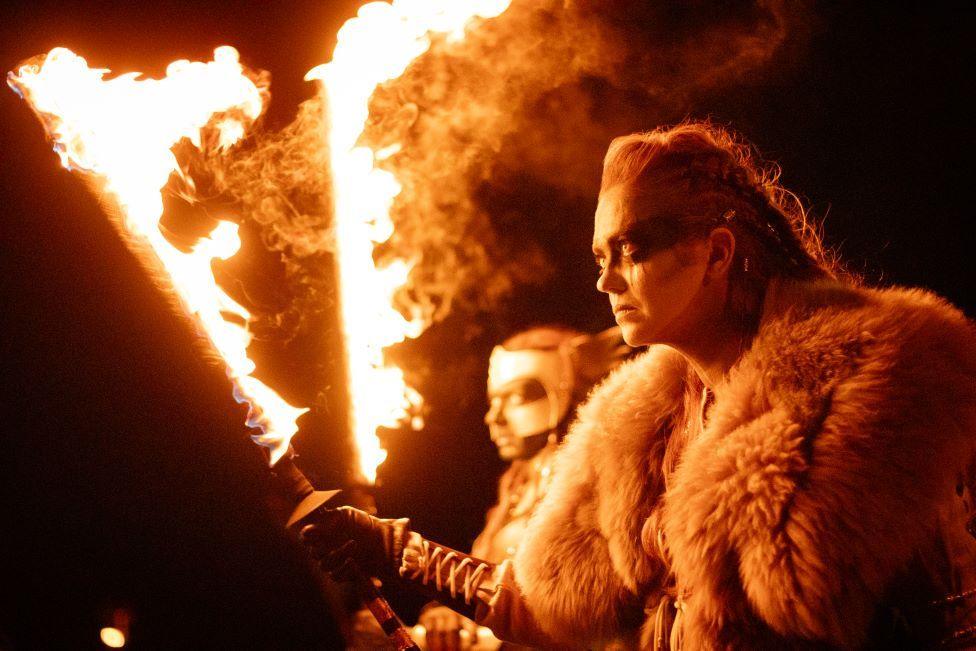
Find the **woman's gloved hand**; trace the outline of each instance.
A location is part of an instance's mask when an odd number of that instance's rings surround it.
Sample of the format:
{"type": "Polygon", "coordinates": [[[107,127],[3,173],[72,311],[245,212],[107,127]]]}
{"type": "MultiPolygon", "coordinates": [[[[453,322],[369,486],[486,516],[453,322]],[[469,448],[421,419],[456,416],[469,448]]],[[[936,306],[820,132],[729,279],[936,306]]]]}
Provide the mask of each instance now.
{"type": "Polygon", "coordinates": [[[319,562],[323,570],[337,580],[347,580],[353,578],[354,567],[369,575],[383,578],[397,575],[410,531],[408,519],[380,519],[352,507],[344,506],[336,509],[326,509],[317,514],[315,521],[303,527],[300,532],[300,537],[311,553],[319,562]]]}

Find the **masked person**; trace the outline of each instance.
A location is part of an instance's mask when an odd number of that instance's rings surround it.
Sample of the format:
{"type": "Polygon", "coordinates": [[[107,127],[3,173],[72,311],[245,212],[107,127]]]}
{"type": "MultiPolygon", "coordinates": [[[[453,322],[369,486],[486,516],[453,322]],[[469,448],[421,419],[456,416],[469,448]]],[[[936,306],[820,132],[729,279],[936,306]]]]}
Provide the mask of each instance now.
{"type": "MultiPolygon", "coordinates": [[[[557,447],[578,405],[597,381],[631,352],[616,327],[593,336],[563,327],[548,326],[532,328],[512,336],[493,350],[489,360],[488,389],[489,409],[484,419],[500,457],[511,464],[499,480],[498,502],[487,514],[485,527],[473,543],[471,555],[498,564],[512,558],[517,550],[530,517],[546,493],[552,478],[552,465],[557,447]]],[[[417,632],[423,634],[430,651],[466,648],[481,649],[514,648],[498,641],[489,631],[445,606],[433,604],[422,611],[417,632]]]]}
{"type": "Polygon", "coordinates": [[[626,342],[649,350],[615,371],[589,398],[556,455],[552,485],[537,509],[513,561],[497,565],[448,550],[409,530],[408,521],[379,521],[350,510],[331,512],[307,532],[311,549],[330,568],[355,559],[371,568],[449,595],[501,638],[547,648],[597,648],[615,640],[654,649],[972,648],[976,640],[976,513],[976,328],[959,310],[925,290],[866,287],[843,273],[826,252],[801,205],[745,142],[709,123],[691,123],[615,139],[606,156],[592,244],[599,272],[597,287],[607,295],[626,342]]]}

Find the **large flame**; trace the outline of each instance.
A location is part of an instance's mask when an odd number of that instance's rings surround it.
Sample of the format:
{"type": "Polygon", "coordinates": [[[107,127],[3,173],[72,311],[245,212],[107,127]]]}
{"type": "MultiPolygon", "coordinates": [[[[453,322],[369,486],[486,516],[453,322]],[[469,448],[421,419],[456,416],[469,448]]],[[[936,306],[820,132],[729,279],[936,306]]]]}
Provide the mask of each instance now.
{"type": "Polygon", "coordinates": [[[376,1],[365,5],[341,28],[332,61],[310,71],[305,78],[321,80],[327,98],[328,132],[334,189],[336,238],[340,301],[347,354],[349,393],[351,397],[350,424],[359,454],[359,470],[367,481],[374,482],[377,467],[386,458],[376,434],[377,427],[394,427],[415,412],[421,398],[405,384],[402,371],[385,361],[383,349],[420,333],[428,324],[419,312],[405,317],[393,307],[393,295],[406,283],[413,261],[402,259],[378,269],[373,260],[374,246],[387,240],[394,233],[389,211],[401,187],[394,175],[374,167],[374,161],[395,152],[397,143],[379,152],[356,144],[368,120],[368,101],[378,85],[401,76],[410,63],[430,48],[432,34],[444,34],[450,39],[461,39],[472,19],[496,17],[507,8],[511,0],[396,0],[391,4],[376,1]]]}
{"type": "Polygon", "coordinates": [[[222,290],[216,282],[211,266],[212,260],[231,258],[241,246],[236,223],[222,221],[186,253],[170,244],[160,230],[163,207],[161,191],[173,173],[181,172],[172,148],[185,137],[199,147],[206,127],[216,130],[220,147],[225,148],[238,141],[264,108],[261,91],[243,71],[235,48],[218,47],[211,62],[176,61],[168,66],[165,79],[142,79],[136,72],[105,80],[108,69],[90,69],[84,59],[63,48],[53,49],[40,64],[25,65],[8,75],[8,83],[29,102],[42,120],[65,167],[86,171],[103,182],[105,191],[120,208],[121,225],[149,267],[164,271],[160,276],[226,364],[236,400],[249,402],[248,425],[263,430],[252,438],[269,449],[272,463],[283,457],[297,428],[296,419],[306,410],[293,407],[251,374],[256,370],[246,351],[251,338],[246,326],[251,315],[222,290]]]}
{"type": "MultiPolygon", "coordinates": [[[[252,375],[255,366],[247,356],[249,312],[219,288],[211,268],[212,260],[232,257],[240,247],[236,224],[223,220],[187,253],[171,245],[159,230],[163,207],[161,191],[174,173],[182,173],[172,148],[186,137],[199,148],[205,128],[215,129],[221,149],[236,143],[263,109],[262,92],[243,72],[236,49],[224,46],[206,63],[182,61],[171,63],[163,80],[144,79],[136,72],[105,80],[108,69],[90,69],[84,59],[63,48],[53,49],[40,64],[26,65],[8,75],[8,83],[29,102],[42,120],[65,168],[83,170],[103,182],[105,192],[117,202],[126,234],[152,254],[144,263],[165,272],[162,277],[226,364],[236,399],[250,403],[248,425],[263,430],[252,438],[270,449],[272,464],[285,455],[303,409],[293,407],[252,375]]],[[[321,80],[327,101],[327,126],[334,190],[339,302],[347,355],[351,429],[357,447],[361,477],[372,483],[385,456],[376,434],[378,427],[394,427],[416,414],[422,398],[405,384],[402,370],[386,362],[383,349],[421,333],[429,323],[419,309],[406,317],[393,307],[394,294],[406,284],[414,260],[396,260],[378,268],[373,261],[373,248],[393,235],[390,209],[401,188],[393,174],[374,167],[374,162],[397,151],[397,144],[378,152],[356,144],[368,119],[368,101],[378,85],[400,76],[411,62],[428,50],[434,34],[460,41],[472,20],[496,17],[507,8],[511,0],[395,0],[392,4],[371,2],[341,28],[332,61],[309,72],[305,78],[321,80]]]]}

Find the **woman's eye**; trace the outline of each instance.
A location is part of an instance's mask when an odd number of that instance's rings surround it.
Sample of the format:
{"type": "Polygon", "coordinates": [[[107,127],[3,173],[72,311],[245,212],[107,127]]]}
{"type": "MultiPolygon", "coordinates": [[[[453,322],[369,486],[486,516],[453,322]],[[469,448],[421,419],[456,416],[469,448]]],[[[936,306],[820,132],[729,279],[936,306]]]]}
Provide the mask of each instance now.
{"type": "Polygon", "coordinates": [[[513,393],[508,397],[508,401],[510,405],[515,405],[515,406],[523,404],[525,400],[524,396],[520,393],[513,393]]]}
{"type": "Polygon", "coordinates": [[[629,259],[633,258],[637,251],[636,247],[632,244],[628,242],[624,242],[620,244],[620,253],[622,257],[629,259]]]}

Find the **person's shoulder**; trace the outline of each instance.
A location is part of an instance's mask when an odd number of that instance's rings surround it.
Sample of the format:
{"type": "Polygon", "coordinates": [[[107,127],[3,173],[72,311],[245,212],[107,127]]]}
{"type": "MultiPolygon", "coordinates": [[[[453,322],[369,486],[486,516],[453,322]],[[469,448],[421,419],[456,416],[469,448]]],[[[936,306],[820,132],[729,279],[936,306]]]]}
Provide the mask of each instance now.
{"type": "Polygon", "coordinates": [[[899,287],[870,287],[826,280],[814,282],[774,284],[767,297],[762,324],[753,347],[756,356],[767,359],[776,366],[804,366],[797,357],[828,369],[832,364],[846,364],[859,357],[880,356],[892,360],[913,357],[948,355],[976,360],[976,327],[961,311],[945,299],[926,289],[899,287]]]}
{"type": "Polygon", "coordinates": [[[961,311],[947,300],[924,288],[895,286],[879,287],[859,285],[833,280],[802,282],[774,281],[768,290],[764,310],[763,327],[781,327],[792,328],[805,322],[811,322],[827,331],[885,325],[891,327],[894,334],[928,328],[959,328],[963,333],[973,334],[973,324],[961,311]]]}
{"type": "Polygon", "coordinates": [[[976,336],[976,326],[962,311],[946,299],[927,289],[919,288],[893,286],[886,288],[880,288],[862,290],[873,298],[873,305],[878,309],[873,314],[874,322],[886,324],[894,333],[909,337],[931,337],[949,343],[973,343],[976,336]]]}
{"type": "MultiPolygon", "coordinates": [[[[768,299],[762,325],[751,348],[730,377],[730,392],[764,404],[784,406],[814,416],[828,404],[849,406],[859,414],[900,414],[905,418],[915,417],[904,412],[908,404],[938,404],[976,402],[976,330],[970,320],[946,300],[927,290],[901,287],[873,288],[824,281],[775,287],[768,299]]],[[[945,411],[960,416],[956,408],[945,411]]]]}

